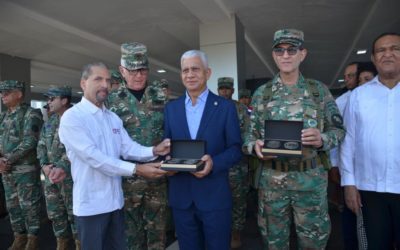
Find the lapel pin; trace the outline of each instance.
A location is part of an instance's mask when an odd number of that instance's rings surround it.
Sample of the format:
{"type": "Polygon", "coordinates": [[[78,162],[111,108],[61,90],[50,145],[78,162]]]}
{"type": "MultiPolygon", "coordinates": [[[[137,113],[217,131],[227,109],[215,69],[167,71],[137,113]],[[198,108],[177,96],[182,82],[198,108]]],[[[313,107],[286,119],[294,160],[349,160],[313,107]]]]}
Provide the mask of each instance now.
{"type": "Polygon", "coordinates": [[[218,104],[218,102],[216,100],[214,103],[214,106],[217,106],[218,104]]]}

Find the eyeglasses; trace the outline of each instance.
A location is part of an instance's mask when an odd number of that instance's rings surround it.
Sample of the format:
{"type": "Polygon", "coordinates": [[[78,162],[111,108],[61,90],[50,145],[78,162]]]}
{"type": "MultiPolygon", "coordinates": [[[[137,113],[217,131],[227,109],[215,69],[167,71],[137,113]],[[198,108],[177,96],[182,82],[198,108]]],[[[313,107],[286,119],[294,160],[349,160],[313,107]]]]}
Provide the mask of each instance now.
{"type": "Polygon", "coordinates": [[[286,50],[288,54],[289,55],[291,56],[296,55],[297,51],[303,49],[299,47],[290,47],[286,48],[276,47],[272,49],[274,50],[272,51],[276,54],[275,55],[279,56],[283,56],[285,52],[286,50]]]}
{"type": "Polygon", "coordinates": [[[142,75],[147,75],[148,71],[148,69],[144,68],[132,70],[126,69],[128,68],[123,67],[129,74],[130,75],[136,76],[140,73],[142,75]]]}

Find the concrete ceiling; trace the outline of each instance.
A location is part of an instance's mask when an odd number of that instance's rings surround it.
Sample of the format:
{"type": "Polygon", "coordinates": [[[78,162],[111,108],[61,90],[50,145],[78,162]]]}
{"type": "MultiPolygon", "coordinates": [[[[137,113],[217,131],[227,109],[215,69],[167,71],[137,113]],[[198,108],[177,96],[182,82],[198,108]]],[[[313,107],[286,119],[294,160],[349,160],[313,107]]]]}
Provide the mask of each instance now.
{"type": "Polygon", "coordinates": [[[136,41],[146,44],[149,51],[151,72],[150,79],[167,79],[175,95],[181,94],[183,90],[179,75],[179,58],[184,51],[199,48],[199,25],[220,21],[236,15],[244,27],[246,43],[246,79],[271,77],[276,71],[271,55],[272,37],[276,29],[291,27],[303,30],[305,34],[305,45],[309,52],[307,58],[301,67],[303,74],[322,81],[331,87],[339,87],[338,81],[346,64],[352,61],[369,61],[371,43],[376,36],[383,32],[392,31],[400,32],[400,0],[246,0],[148,0],[144,1],[130,0],[70,0],[66,1],[44,0],[18,0],[10,1],[0,0],[0,53],[31,59],[32,92],[43,92],[49,84],[72,84],[75,93],[80,91],[79,84],[80,72],[83,65],[95,61],[102,61],[114,68],[119,65],[121,42],[136,41]],[[369,49],[366,55],[356,55],[356,49],[369,49]],[[160,74],[155,71],[161,68],[166,69],[168,73],[160,74]]]}

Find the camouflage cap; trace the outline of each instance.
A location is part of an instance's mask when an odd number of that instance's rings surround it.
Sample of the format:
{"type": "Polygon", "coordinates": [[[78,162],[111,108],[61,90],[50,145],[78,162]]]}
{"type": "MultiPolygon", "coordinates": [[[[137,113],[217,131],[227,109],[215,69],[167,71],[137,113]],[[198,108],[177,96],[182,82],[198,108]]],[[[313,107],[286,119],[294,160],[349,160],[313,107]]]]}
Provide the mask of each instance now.
{"type": "Polygon", "coordinates": [[[248,89],[240,89],[238,93],[239,95],[239,99],[245,97],[251,97],[251,91],[248,89]]]}
{"type": "Polygon", "coordinates": [[[43,94],[47,97],[52,97],[63,96],[67,97],[72,95],[72,88],[69,86],[65,85],[63,86],[50,86],[47,92],[43,94]]]}
{"type": "Polygon", "coordinates": [[[21,81],[13,80],[5,80],[0,82],[0,92],[2,91],[18,89],[22,91],[24,91],[25,87],[25,83],[21,81]]]}
{"type": "Polygon", "coordinates": [[[149,68],[149,64],[147,54],[147,49],[145,45],[137,42],[133,42],[131,43],[125,43],[121,45],[121,65],[129,70],[133,70],[142,69],[142,68],[147,69],[149,68]]]}
{"type": "Polygon", "coordinates": [[[231,77],[221,77],[219,78],[218,79],[218,88],[223,88],[221,87],[228,88],[233,88],[234,79],[231,77]]]}
{"type": "Polygon", "coordinates": [[[110,72],[112,83],[115,81],[121,84],[124,81],[122,76],[120,72],[118,71],[120,70],[112,69],[111,68],[110,72]]]}
{"type": "Polygon", "coordinates": [[[302,31],[294,29],[282,29],[275,32],[274,37],[273,44],[272,48],[276,47],[277,45],[287,43],[285,44],[290,44],[294,46],[299,47],[304,43],[304,34],[302,31]]]}

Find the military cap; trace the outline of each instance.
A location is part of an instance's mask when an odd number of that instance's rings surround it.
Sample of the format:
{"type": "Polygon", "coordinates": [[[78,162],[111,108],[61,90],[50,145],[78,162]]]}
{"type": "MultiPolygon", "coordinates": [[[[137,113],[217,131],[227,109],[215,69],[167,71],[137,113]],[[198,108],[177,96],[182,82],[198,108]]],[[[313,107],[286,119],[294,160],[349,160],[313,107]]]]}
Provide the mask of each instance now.
{"type": "Polygon", "coordinates": [[[248,89],[240,89],[239,92],[239,99],[245,97],[251,97],[251,91],[248,89]]]}
{"type": "Polygon", "coordinates": [[[147,69],[149,68],[149,64],[147,54],[147,49],[145,45],[137,42],[133,42],[131,43],[125,43],[121,45],[121,65],[129,70],[133,70],[142,69],[142,68],[147,69]]]}
{"type": "Polygon", "coordinates": [[[47,92],[43,94],[47,97],[52,97],[63,96],[67,97],[72,95],[72,90],[70,86],[65,85],[63,86],[50,86],[47,92]]]}
{"type": "Polygon", "coordinates": [[[122,75],[121,74],[118,70],[114,69],[111,69],[110,72],[112,82],[115,81],[116,81],[121,84],[123,81],[122,75]]]}
{"type": "Polygon", "coordinates": [[[234,79],[231,77],[222,77],[218,78],[218,88],[233,88],[234,79]]]}
{"type": "Polygon", "coordinates": [[[276,31],[274,35],[273,46],[272,45],[273,48],[280,44],[290,44],[294,46],[299,47],[304,43],[304,34],[302,31],[294,29],[283,29],[276,31]]]}
{"type": "Polygon", "coordinates": [[[25,87],[25,83],[21,81],[13,80],[5,80],[0,82],[0,92],[2,91],[18,89],[22,91],[24,91],[25,87]]]}

